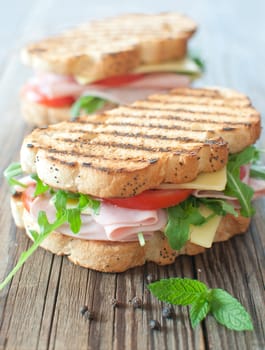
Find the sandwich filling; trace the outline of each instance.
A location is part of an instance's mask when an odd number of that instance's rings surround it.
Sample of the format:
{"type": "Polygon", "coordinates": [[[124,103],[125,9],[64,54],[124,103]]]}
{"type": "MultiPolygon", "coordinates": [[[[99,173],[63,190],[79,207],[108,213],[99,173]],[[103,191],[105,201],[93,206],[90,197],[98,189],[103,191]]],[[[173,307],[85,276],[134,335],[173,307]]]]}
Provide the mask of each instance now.
{"type": "MultiPolygon", "coordinates": [[[[163,184],[160,189],[149,190],[131,198],[93,198],[87,195],[69,193],[61,190],[55,190],[44,184],[36,175],[24,177],[18,181],[14,180],[15,190],[20,193],[24,207],[35,222],[39,224],[40,231],[45,230],[45,226],[54,224],[64,214],[66,219],[55,230],[60,233],[82,239],[91,240],[128,241],[136,241],[141,236],[141,244],[152,237],[155,231],[162,231],[168,239],[169,243],[173,249],[179,250],[189,241],[205,247],[210,247],[222,216],[229,214],[237,216],[240,214],[247,217],[255,213],[250,203],[251,199],[265,194],[265,174],[264,167],[257,162],[258,152],[252,145],[237,155],[231,155],[227,167],[213,174],[201,174],[195,181],[181,185],[163,184]],[[45,221],[39,217],[45,215],[45,221]]],[[[34,240],[35,231],[31,235],[34,240]]]]}
{"type": "Polygon", "coordinates": [[[111,77],[97,81],[90,81],[80,76],[67,76],[49,73],[45,73],[37,72],[22,89],[22,96],[31,102],[54,108],[66,108],[73,107],[72,113],[75,118],[83,108],[88,113],[92,113],[101,108],[109,102],[116,104],[127,104],[138,100],[143,99],[152,94],[165,91],[173,88],[189,86],[191,80],[200,74],[203,67],[200,59],[196,58],[187,58],[182,60],[157,64],[140,66],[134,71],[122,76],[111,77]]]}

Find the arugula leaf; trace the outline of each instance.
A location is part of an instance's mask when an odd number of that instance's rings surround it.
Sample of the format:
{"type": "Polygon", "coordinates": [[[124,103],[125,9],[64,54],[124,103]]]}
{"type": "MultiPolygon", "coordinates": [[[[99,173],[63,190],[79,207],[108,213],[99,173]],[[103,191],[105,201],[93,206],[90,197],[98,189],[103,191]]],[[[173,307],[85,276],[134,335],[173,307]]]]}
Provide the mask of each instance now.
{"type": "Polygon", "coordinates": [[[199,198],[199,202],[203,203],[206,206],[210,209],[217,215],[221,216],[225,216],[228,213],[233,215],[237,218],[238,214],[237,212],[231,204],[227,203],[227,201],[221,199],[209,198],[199,198]]]}
{"type": "Polygon", "coordinates": [[[42,182],[39,178],[37,174],[32,174],[31,177],[33,179],[36,181],[36,188],[34,194],[35,197],[42,194],[46,192],[50,189],[50,187],[42,182]]]}
{"type": "Polygon", "coordinates": [[[226,196],[227,195],[232,196],[237,198],[241,206],[240,212],[242,216],[248,217],[252,216],[255,212],[254,208],[252,206],[251,201],[254,194],[254,190],[249,186],[242,182],[241,183],[240,177],[239,170],[235,169],[234,172],[227,170],[227,183],[225,191],[226,196]]]}
{"type": "Polygon", "coordinates": [[[104,106],[107,101],[107,100],[100,97],[90,96],[81,96],[73,105],[71,109],[71,112],[72,120],[75,120],[80,114],[83,109],[87,114],[91,114],[100,109],[104,106]]]}
{"type": "MultiPolygon", "coordinates": [[[[53,196],[54,205],[56,209],[56,218],[54,222],[50,223],[45,212],[41,210],[38,215],[38,220],[39,232],[32,230],[30,232],[34,242],[32,246],[26,251],[22,253],[16,265],[0,285],[0,290],[6,286],[18,270],[48,236],[51,233],[62,225],[68,222],[73,233],[77,233],[80,231],[81,223],[81,212],[90,206],[95,213],[99,213],[100,202],[91,198],[88,196],[83,194],[67,192],[59,189],[53,196]],[[75,207],[67,208],[67,202],[69,199],[76,200],[75,207]]],[[[35,192],[38,195],[42,194],[51,188],[43,183],[37,176],[33,175],[32,177],[36,180],[37,188],[35,192]]],[[[17,175],[20,166],[16,166],[9,173],[17,175]]]]}
{"type": "Polygon", "coordinates": [[[206,222],[206,218],[202,216],[199,210],[199,205],[198,207],[197,202],[194,197],[190,197],[184,201],[176,206],[167,208],[168,218],[168,222],[164,232],[168,239],[169,243],[172,248],[176,250],[180,250],[185,244],[189,240],[190,225],[201,225],[206,222]]]}
{"type": "Polygon", "coordinates": [[[249,330],[253,330],[253,325],[250,316],[245,309],[236,298],[232,297],[229,293],[221,289],[208,289],[204,283],[196,280],[185,278],[169,278],[154,282],[148,285],[148,289],[160,300],[172,304],[184,306],[191,305],[190,312],[190,316],[192,327],[197,325],[210,313],[215,317],[216,321],[230,329],[238,331],[249,330]]]}
{"type": "Polygon", "coordinates": [[[224,192],[227,195],[232,196],[237,198],[241,206],[241,210],[240,211],[242,216],[249,217],[253,215],[255,211],[251,203],[252,198],[254,193],[253,189],[249,186],[241,181],[240,176],[240,167],[246,164],[256,162],[259,158],[260,153],[254,146],[250,146],[245,149],[239,153],[230,155],[229,160],[227,166],[227,183],[226,188],[224,192]]]}
{"type": "Polygon", "coordinates": [[[255,164],[251,166],[250,173],[250,177],[255,178],[261,179],[265,180],[265,166],[263,165],[257,164],[255,164]]]}
{"type": "Polygon", "coordinates": [[[22,175],[23,173],[20,163],[16,162],[17,163],[12,163],[5,169],[4,173],[4,177],[7,179],[8,183],[11,187],[13,192],[14,192],[13,187],[17,185],[22,187],[25,188],[28,186],[24,184],[15,179],[15,177],[22,175]]]}
{"type": "Polygon", "coordinates": [[[190,59],[192,59],[199,68],[200,68],[201,72],[205,72],[205,61],[201,58],[197,52],[193,51],[189,51],[188,55],[190,59]]]}
{"type": "Polygon", "coordinates": [[[66,218],[63,216],[55,221],[53,224],[49,224],[47,218],[46,213],[42,211],[41,211],[38,216],[38,223],[40,227],[40,232],[32,231],[30,232],[34,240],[34,242],[28,250],[23,252],[20,257],[16,265],[7,276],[1,284],[0,282],[0,290],[2,290],[9,282],[15,274],[22,266],[25,262],[35,251],[40,245],[47,237],[52,231],[59,227],[64,223],[66,218]]]}

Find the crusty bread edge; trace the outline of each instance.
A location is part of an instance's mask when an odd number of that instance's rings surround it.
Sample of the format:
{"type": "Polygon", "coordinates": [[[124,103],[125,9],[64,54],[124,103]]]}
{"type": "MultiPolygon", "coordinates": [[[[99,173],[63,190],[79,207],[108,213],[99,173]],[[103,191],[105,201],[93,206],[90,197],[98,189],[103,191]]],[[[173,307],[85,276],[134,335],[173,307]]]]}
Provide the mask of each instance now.
{"type": "MultiPolygon", "coordinates": [[[[57,255],[66,255],[70,261],[83,267],[103,272],[122,272],[134,267],[143,265],[147,262],[154,262],[160,265],[168,265],[173,263],[178,255],[196,255],[204,252],[206,248],[188,242],[180,252],[171,249],[166,238],[161,232],[156,232],[152,238],[142,247],[136,242],[115,242],[105,241],[83,240],[64,235],[57,232],[53,232],[42,242],[41,247],[57,255]]],[[[214,241],[216,242],[225,241],[238,234],[246,232],[251,219],[240,216],[236,217],[228,214],[221,221],[216,233],[214,241]]],[[[27,235],[32,239],[29,231],[37,228],[28,212],[24,209],[19,196],[13,196],[11,199],[11,207],[13,216],[17,226],[21,228],[25,227],[27,235]]]]}
{"type": "Polygon", "coordinates": [[[59,108],[49,107],[45,105],[37,103],[30,101],[25,97],[21,96],[20,100],[21,106],[21,112],[23,117],[29,124],[40,127],[60,122],[70,120],[70,108],[59,108]]]}

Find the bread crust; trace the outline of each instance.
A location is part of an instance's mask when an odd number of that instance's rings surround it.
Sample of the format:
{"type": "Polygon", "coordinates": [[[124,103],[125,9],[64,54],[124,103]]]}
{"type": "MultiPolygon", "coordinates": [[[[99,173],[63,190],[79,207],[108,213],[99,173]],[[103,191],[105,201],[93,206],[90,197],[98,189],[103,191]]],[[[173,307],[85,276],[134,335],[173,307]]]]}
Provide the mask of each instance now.
{"type": "MultiPolygon", "coordinates": [[[[103,241],[83,240],[64,235],[57,232],[53,232],[42,242],[41,247],[57,255],[66,255],[70,261],[83,267],[103,272],[122,272],[134,267],[143,265],[147,262],[153,262],[159,265],[167,265],[172,264],[179,255],[195,255],[205,252],[205,248],[189,242],[183,247],[181,251],[175,251],[169,245],[166,237],[160,232],[156,232],[152,238],[146,242],[145,246],[141,247],[138,242],[117,242],[103,241]]],[[[214,242],[218,242],[225,241],[238,234],[246,232],[250,222],[250,218],[246,218],[241,216],[237,217],[227,214],[221,221],[215,236],[214,242]]],[[[30,215],[25,209],[21,210],[21,203],[19,197],[11,197],[11,203],[12,213],[16,223],[20,227],[23,222],[27,235],[32,239],[29,231],[37,228],[30,215]]]]}
{"type": "Polygon", "coordinates": [[[186,54],[188,38],[196,31],[196,23],[187,17],[176,13],[162,13],[154,15],[135,14],[119,16],[102,20],[94,21],[65,32],[60,35],[42,40],[28,45],[21,52],[22,61],[36,69],[67,75],[81,76],[93,80],[97,80],[112,76],[125,74],[133,70],[141,63],[158,63],[167,60],[181,58],[186,54]]]}
{"type": "Polygon", "coordinates": [[[21,110],[23,118],[30,124],[35,126],[39,126],[39,127],[60,122],[65,121],[70,119],[70,108],[58,108],[50,107],[37,103],[30,101],[25,97],[20,97],[21,106],[21,110]]]}

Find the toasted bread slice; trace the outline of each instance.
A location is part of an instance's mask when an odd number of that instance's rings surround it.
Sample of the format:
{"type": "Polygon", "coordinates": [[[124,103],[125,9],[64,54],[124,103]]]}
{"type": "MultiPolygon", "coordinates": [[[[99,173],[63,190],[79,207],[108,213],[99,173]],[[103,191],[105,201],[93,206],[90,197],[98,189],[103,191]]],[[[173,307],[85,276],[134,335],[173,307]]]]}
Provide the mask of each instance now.
{"type": "Polygon", "coordinates": [[[188,17],[175,13],[164,13],[152,15],[136,14],[126,15],[95,21],[89,23],[67,31],[60,35],[46,39],[30,44],[22,50],[22,61],[38,70],[43,70],[60,74],[68,75],[81,76],[92,81],[111,76],[120,75],[130,72],[141,63],[158,63],[164,61],[183,57],[186,53],[188,39],[196,31],[196,24],[188,17]]]}
{"type": "Polygon", "coordinates": [[[43,181],[53,187],[103,197],[126,197],[136,195],[147,189],[154,188],[163,183],[185,183],[193,180],[202,172],[213,172],[223,168],[227,161],[228,152],[237,152],[255,142],[260,133],[260,115],[251,105],[248,98],[231,90],[201,89],[177,89],[168,94],[154,95],[143,101],[135,102],[129,106],[116,108],[99,115],[80,117],[77,122],[65,122],[50,126],[45,129],[37,129],[24,139],[21,154],[22,168],[29,173],[36,172],[43,181]]]}
{"type": "MultiPolygon", "coordinates": [[[[71,262],[84,267],[104,272],[121,272],[134,267],[143,265],[146,261],[151,261],[161,265],[165,265],[172,264],[178,255],[195,255],[205,252],[205,248],[192,243],[189,240],[186,245],[179,251],[173,250],[169,245],[166,237],[160,232],[155,232],[154,236],[149,240],[147,240],[145,246],[141,247],[138,242],[116,242],[106,241],[84,240],[67,236],[57,232],[53,232],[42,242],[41,247],[58,255],[66,255],[71,262]]],[[[246,232],[250,222],[250,218],[239,216],[226,215],[221,221],[215,235],[215,242],[225,241],[234,236],[241,233],[246,232]]],[[[26,227],[26,232],[32,240],[30,230],[38,230],[37,224],[23,207],[21,200],[18,196],[12,196],[11,203],[12,213],[17,226],[22,228],[26,227]]]]}

